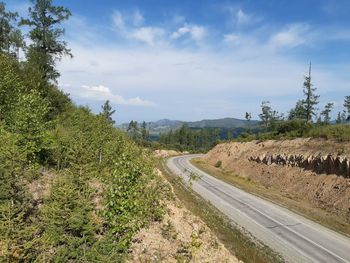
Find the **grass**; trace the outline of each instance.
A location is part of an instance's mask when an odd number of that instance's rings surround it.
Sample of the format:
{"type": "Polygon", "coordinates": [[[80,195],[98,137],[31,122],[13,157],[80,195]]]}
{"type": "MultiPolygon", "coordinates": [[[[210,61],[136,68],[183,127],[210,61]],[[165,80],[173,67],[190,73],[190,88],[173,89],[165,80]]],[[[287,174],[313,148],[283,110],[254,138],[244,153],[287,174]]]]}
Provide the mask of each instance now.
{"type": "Polygon", "coordinates": [[[243,177],[238,175],[210,165],[201,161],[198,159],[192,159],[192,164],[211,175],[221,180],[240,188],[245,191],[251,193],[275,203],[309,219],[345,235],[350,236],[350,220],[348,217],[335,214],[327,211],[323,209],[314,207],[313,205],[305,201],[299,199],[287,193],[285,193],[271,187],[267,188],[259,183],[249,178],[243,177]]]}
{"type": "Polygon", "coordinates": [[[247,263],[284,262],[281,256],[268,247],[254,239],[249,233],[245,232],[237,226],[234,225],[228,218],[212,205],[203,199],[190,188],[186,187],[178,177],[173,176],[169,170],[166,167],[164,163],[161,163],[160,168],[167,179],[170,182],[174,189],[175,194],[187,209],[197,216],[202,219],[229,251],[239,259],[247,263]]]}

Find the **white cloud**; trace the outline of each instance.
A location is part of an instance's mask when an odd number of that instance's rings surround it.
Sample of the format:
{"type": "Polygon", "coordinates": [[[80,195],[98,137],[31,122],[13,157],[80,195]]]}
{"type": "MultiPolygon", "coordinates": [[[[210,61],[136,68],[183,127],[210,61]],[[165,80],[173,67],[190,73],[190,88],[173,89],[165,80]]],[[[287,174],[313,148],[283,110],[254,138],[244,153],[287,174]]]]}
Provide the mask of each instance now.
{"type": "Polygon", "coordinates": [[[149,101],[143,100],[142,99],[138,97],[127,99],[126,99],[122,96],[111,93],[113,92],[108,87],[101,85],[96,86],[82,85],[80,89],[76,90],[74,88],[73,90],[71,85],[63,85],[64,87],[69,89],[71,90],[73,95],[83,98],[88,99],[101,101],[110,100],[110,101],[119,105],[143,106],[149,106],[154,105],[154,103],[149,101]]]}
{"type": "Polygon", "coordinates": [[[300,23],[296,23],[298,24],[293,24],[288,26],[283,30],[273,35],[270,39],[270,43],[271,47],[276,48],[293,48],[301,45],[310,44],[310,35],[311,35],[310,31],[310,27],[306,24],[300,23]]]}
{"type": "Polygon", "coordinates": [[[134,26],[139,26],[144,22],[144,18],[140,11],[138,10],[137,10],[133,12],[132,17],[132,22],[134,26]]]}
{"type": "Polygon", "coordinates": [[[112,17],[114,25],[117,30],[117,33],[128,39],[140,41],[150,46],[155,46],[156,44],[160,44],[164,42],[163,40],[164,30],[163,28],[152,26],[139,26],[144,23],[144,18],[141,13],[137,10],[132,13],[128,13],[124,14],[119,11],[115,10],[113,13],[112,17]]]}
{"type": "MultiPolygon", "coordinates": [[[[316,30],[307,24],[299,23],[288,25],[284,28],[276,29],[267,26],[261,29],[234,32],[223,34],[224,43],[211,45],[203,48],[187,40],[185,48],[174,45],[160,45],[172,39],[192,39],[198,41],[207,36],[214,44],[215,39],[206,32],[206,28],[192,24],[172,24],[168,27],[149,26],[144,20],[137,27],[131,16],[115,11],[113,17],[114,25],[123,38],[131,42],[137,40],[148,45],[131,45],[123,42],[119,45],[102,40],[97,29],[93,28],[92,36],[96,37],[88,40],[95,45],[88,47],[78,41],[69,41],[74,54],[74,60],[64,59],[59,67],[62,74],[60,83],[70,83],[72,86],[61,86],[65,91],[70,93],[81,102],[101,101],[108,99],[120,105],[152,105],[154,101],[154,107],[144,107],[141,113],[132,107],[121,107],[121,113],[119,118],[132,119],[136,118],[153,119],[164,117],[185,119],[224,116],[242,117],[245,111],[251,111],[257,114],[260,102],[264,99],[271,100],[278,111],[286,111],[294,105],[296,100],[302,96],[301,87],[308,61],[298,61],[278,51],[298,46],[307,45],[312,48],[312,43],[328,41],[329,37],[346,39],[349,31],[331,30],[326,31],[340,34],[320,34],[321,29],[316,30]],[[84,85],[88,83],[100,83],[103,79],[103,85],[84,85]],[[174,33],[171,27],[177,27],[174,33]],[[198,109],[195,113],[193,109],[198,109]]],[[[345,94],[350,85],[349,64],[333,65],[315,65],[313,73],[315,84],[324,104],[332,94],[345,94]]],[[[80,32],[78,27],[75,32],[80,32]]]]}
{"type": "Polygon", "coordinates": [[[124,17],[121,13],[121,12],[115,10],[112,15],[112,17],[114,24],[117,28],[117,29],[122,30],[126,29],[125,28],[125,24],[124,17]]]}
{"type": "Polygon", "coordinates": [[[235,43],[239,41],[240,37],[237,35],[233,33],[231,34],[225,34],[224,37],[224,42],[231,43],[235,43]]]}
{"type": "Polygon", "coordinates": [[[239,9],[236,14],[236,20],[238,25],[246,25],[251,23],[252,21],[252,17],[251,17],[245,13],[244,13],[242,9],[239,9]]]}
{"type": "Polygon", "coordinates": [[[257,23],[261,21],[262,19],[261,17],[253,14],[249,14],[244,11],[243,10],[243,9],[233,5],[225,5],[224,8],[225,12],[228,12],[230,15],[230,23],[232,23],[236,26],[240,27],[252,25],[257,23]]]}
{"type": "Polygon", "coordinates": [[[177,39],[187,34],[189,34],[192,39],[196,41],[199,41],[203,39],[206,35],[206,29],[202,26],[188,24],[184,24],[184,26],[180,27],[177,31],[173,32],[171,36],[172,39],[177,39]]]}
{"type": "Polygon", "coordinates": [[[129,37],[143,42],[149,44],[147,45],[153,46],[156,44],[156,40],[160,40],[162,37],[164,33],[163,29],[156,27],[142,27],[134,30],[128,35],[129,37]]]}

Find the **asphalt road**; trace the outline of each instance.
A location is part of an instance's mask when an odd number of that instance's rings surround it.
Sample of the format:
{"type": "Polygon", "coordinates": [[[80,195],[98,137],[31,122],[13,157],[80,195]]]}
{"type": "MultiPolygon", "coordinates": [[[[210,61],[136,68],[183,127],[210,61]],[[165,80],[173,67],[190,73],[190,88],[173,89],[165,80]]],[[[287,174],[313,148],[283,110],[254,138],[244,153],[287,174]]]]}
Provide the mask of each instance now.
{"type": "Polygon", "coordinates": [[[189,161],[200,155],[184,155],[170,158],[167,162],[168,168],[175,174],[183,178],[185,182],[189,183],[190,174],[193,173],[200,177],[195,180],[191,180],[191,185],[192,189],[226,215],[234,222],[247,230],[259,240],[281,254],[287,262],[323,262],[327,263],[338,262],[342,263],[346,262],[350,263],[350,238],[346,237],[309,220],[284,208],[253,195],[217,179],[193,166],[189,161]]]}

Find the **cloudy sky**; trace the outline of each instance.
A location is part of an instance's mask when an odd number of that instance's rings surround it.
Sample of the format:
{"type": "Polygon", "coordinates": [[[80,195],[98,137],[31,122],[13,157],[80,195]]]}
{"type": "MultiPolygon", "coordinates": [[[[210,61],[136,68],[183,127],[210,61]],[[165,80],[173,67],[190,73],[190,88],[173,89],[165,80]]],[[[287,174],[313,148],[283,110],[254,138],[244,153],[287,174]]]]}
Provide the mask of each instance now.
{"type": "MultiPolygon", "coordinates": [[[[131,120],[152,121],[164,118],[187,120],[227,117],[243,118],[246,111],[251,112],[257,118],[262,100],[269,100],[273,108],[281,112],[287,112],[302,95],[303,75],[307,73],[309,61],[313,66],[313,83],[321,96],[319,109],[329,102],[335,102],[334,116],[341,109],[343,98],[350,93],[350,0],[261,0],[231,1],[189,0],[86,0],[82,1],[54,0],[54,4],[63,5],[71,9],[73,15],[66,25],[66,38],[74,55],[73,59],[63,59],[59,66],[62,75],[58,83],[64,91],[68,92],[77,104],[86,105],[98,112],[102,103],[108,99],[117,110],[115,118],[119,123],[131,120]]],[[[29,0],[5,0],[8,8],[24,14],[29,5],[29,0]]]]}

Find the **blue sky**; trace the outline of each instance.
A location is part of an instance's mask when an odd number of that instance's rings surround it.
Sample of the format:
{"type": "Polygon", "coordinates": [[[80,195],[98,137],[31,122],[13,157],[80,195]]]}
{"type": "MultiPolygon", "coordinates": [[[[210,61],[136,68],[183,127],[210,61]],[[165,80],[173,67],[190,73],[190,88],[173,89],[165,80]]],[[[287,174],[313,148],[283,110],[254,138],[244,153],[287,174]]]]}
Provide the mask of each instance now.
{"type": "MultiPolygon", "coordinates": [[[[284,113],[294,106],[296,100],[302,98],[303,75],[307,72],[309,61],[313,63],[313,82],[320,96],[320,110],[328,102],[335,102],[334,116],[341,110],[344,97],[350,93],[350,0],[297,0],[293,1],[275,0],[218,1],[130,0],[126,1],[110,0],[87,0],[83,1],[55,0],[54,4],[68,6],[74,14],[66,24],[66,39],[74,55],[73,59],[64,59],[58,64],[62,75],[59,81],[60,87],[70,94],[77,104],[88,105],[97,113],[104,100],[109,99],[117,111],[115,118],[119,123],[131,120],[150,121],[165,118],[187,120],[227,117],[243,118],[246,111],[252,112],[254,118],[258,118],[260,103],[264,100],[269,100],[273,108],[284,113]]],[[[5,0],[8,8],[24,14],[29,5],[29,1],[19,0],[5,0]]]]}

